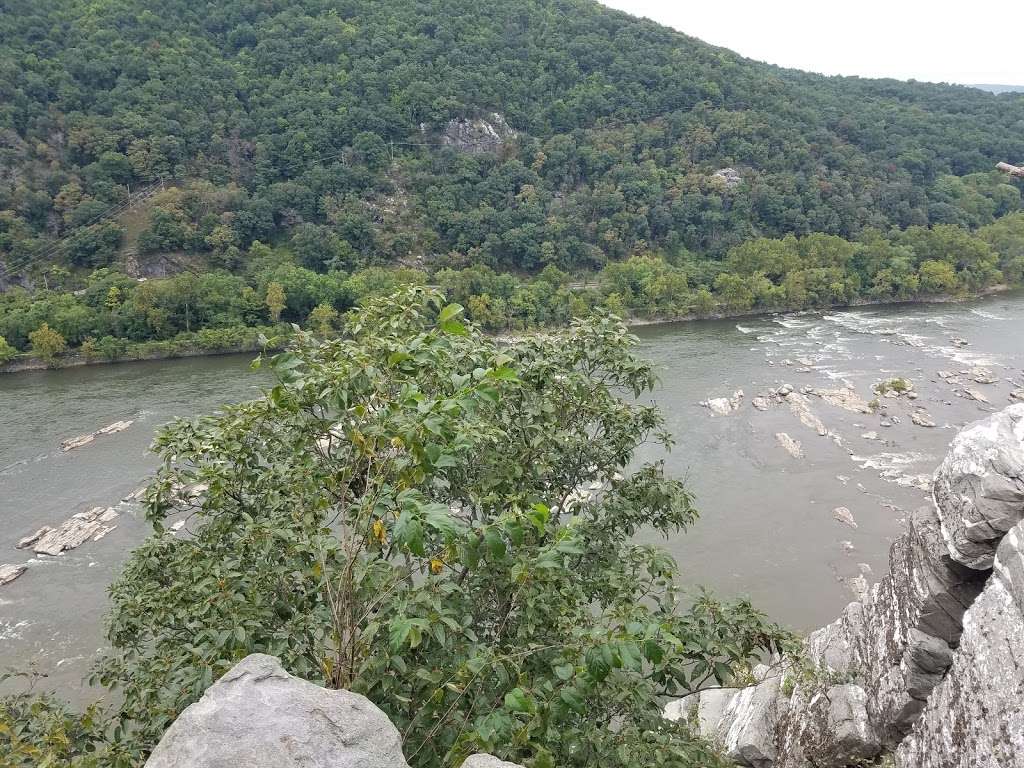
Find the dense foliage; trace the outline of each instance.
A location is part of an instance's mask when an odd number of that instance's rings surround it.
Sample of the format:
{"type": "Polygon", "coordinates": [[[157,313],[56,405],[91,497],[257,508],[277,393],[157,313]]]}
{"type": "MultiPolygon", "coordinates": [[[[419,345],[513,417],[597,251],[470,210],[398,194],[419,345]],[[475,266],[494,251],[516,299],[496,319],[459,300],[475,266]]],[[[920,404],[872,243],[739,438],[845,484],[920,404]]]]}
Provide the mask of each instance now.
{"type": "MultiPolygon", "coordinates": [[[[18,289],[0,295],[0,364],[20,351],[39,356],[45,348],[31,340],[44,324],[78,355],[99,360],[172,355],[204,350],[257,349],[259,332],[274,336],[279,323],[299,323],[325,338],[339,330],[341,315],[368,299],[389,293],[399,286],[434,282],[466,308],[467,316],[488,331],[499,332],[565,325],[598,309],[641,318],[703,317],[791,309],[825,308],[865,301],[895,301],[971,295],[1001,284],[1018,285],[1024,282],[1024,213],[1013,213],[973,231],[952,225],[916,227],[887,234],[868,228],[854,242],[823,234],[752,239],[730,249],[722,260],[705,261],[688,252],[669,257],[645,252],[610,264],[584,282],[550,265],[532,279],[498,272],[485,265],[440,269],[431,276],[420,270],[371,267],[350,274],[332,270],[323,274],[298,265],[294,250],[254,244],[245,255],[246,268],[233,274],[221,269],[139,282],[104,267],[89,274],[78,296],[55,288],[31,293],[18,289]]],[[[44,358],[54,359],[62,345],[51,339],[44,358]]]]}
{"type": "MultiPolygon", "coordinates": [[[[633,541],[641,526],[667,535],[685,528],[696,517],[689,493],[657,463],[632,466],[633,449],[648,439],[669,445],[658,410],[640,399],[655,383],[650,365],[633,357],[634,340],[619,320],[606,316],[575,323],[567,330],[502,346],[460,320],[461,309],[428,289],[417,288],[374,302],[349,319],[345,336],[321,343],[302,335],[293,349],[268,361],[279,382],[261,399],[164,429],[155,444],[166,463],[147,493],[147,510],[156,532],[131,556],[112,590],[108,654],[99,667],[100,680],[118,691],[121,703],[102,738],[79,738],[62,758],[84,765],[125,754],[129,765],[145,754],[173,718],[236,661],[255,650],[279,656],[291,672],[323,684],[361,691],[381,707],[402,731],[407,758],[413,766],[456,765],[472,751],[487,751],[534,766],[715,766],[720,760],[682,724],[662,721],[660,703],[710,683],[742,680],[749,659],[789,648],[789,637],[743,601],[731,603],[681,591],[674,562],[662,549],[633,541]],[[186,520],[185,536],[171,532],[175,520],[186,520]]],[[[57,727],[92,734],[49,701],[21,729],[45,737],[57,727]]],[[[8,718],[26,709],[24,701],[7,705],[8,718]]]]}
{"type": "Polygon", "coordinates": [[[1024,97],[961,87],[824,77],[769,67],[585,0],[521,0],[491,4],[462,0],[268,0],[260,3],[129,0],[103,4],[94,0],[7,1],[0,17],[0,263],[41,283],[49,266],[89,268],[180,252],[234,270],[254,239],[292,244],[303,265],[322,271],[422,257],[435,266],[487,265],[496,269],[533,270],[550,263],[572,273],[649,249],[717,258],[749,238],[820,232],[854,239],[865,229],[950,224],[974,228],[1020,207],[1019,183],[989,172],[995,161],[1024,158],[1024,97]],[[448,120],[488,116],[496,110],[519,134],[496,153],[470,154],[440,144],[448,120]],[[137,222],[103,217],[158,177],[188,183],[137,222]],[[714,171],[734,166],[742,179],[735,185],[714,171]]]}

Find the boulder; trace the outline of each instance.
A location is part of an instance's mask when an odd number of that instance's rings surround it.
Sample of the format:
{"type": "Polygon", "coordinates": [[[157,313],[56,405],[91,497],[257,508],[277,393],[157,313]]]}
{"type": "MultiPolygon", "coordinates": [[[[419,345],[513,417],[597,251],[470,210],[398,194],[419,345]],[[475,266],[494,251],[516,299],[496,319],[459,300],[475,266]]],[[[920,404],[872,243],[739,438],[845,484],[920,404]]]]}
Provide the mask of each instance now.
{"type": "Polygon", "coordinates": [[[399,732],[380,709],[361,695],[342,690],[328,690],[288,674],[275,657],[255,653],[242,660],[206,691],[201,699],[184,710],[166,732],[146,763],[146,768],[346,768],[408,768],[402,750],[399,732]]]}
{"type": "Polygon", "coordinates": [[[480,753],[469,756],[462,764],[462,768],[523,768],[522,765],[502,760],[489,754],[483,753],[480,753]]]}
{"type": "Polygon", "coordinates": [[[833,518],[837,521],[856,529],[858,525],[850,509],[844,506],[834,508],[833,513],[833,518]]]}
{"type": "Polygon", "coordinates": [[[738,390],[730,397],[725,397],[711,398],[700,403],[703,406],[709,409],[713,415],[718,415],[722,416],[729,415],[737,411],[740,407],[744,394],[742,390],[738,390]]]}
{"type": "Polygon", "coordinates": [[[762,680],[758,684],[738,690],[725,707],[719,726],[727,725],[720,740],[728,757],[740,765],[752,768],[772,768],[777,757],[776,730],[785,700],[780,696],[781,676],[767,676],[767,667],[761,665],[754,669],[754,678],[762,680]]]}
{"type": "Polygon", "coordinates": [[[944,534],[952,557],[971,568],[986,569],[991,567],[996,547],[1006,532],[1024,517],[1024,404],[1015,404],[983,420],[968,426],[956,436],[946,457],[936,472],[934,480],[934,496],[944,534]]]}
{"type": "Polygon", "coordinates": [[[923,409],[915,409],[911,415],[911,420],[915,425],[928,428],[934,428],[936,425],[927,411],[923,409]]]}

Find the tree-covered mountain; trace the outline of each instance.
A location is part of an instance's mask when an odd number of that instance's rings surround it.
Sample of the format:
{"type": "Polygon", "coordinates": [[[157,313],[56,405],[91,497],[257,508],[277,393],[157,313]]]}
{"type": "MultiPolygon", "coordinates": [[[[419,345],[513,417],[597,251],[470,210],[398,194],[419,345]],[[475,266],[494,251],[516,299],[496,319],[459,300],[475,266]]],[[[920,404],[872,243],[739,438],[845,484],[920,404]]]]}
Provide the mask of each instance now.
{"type": "Polygon", "coordinates": [[[976,227],[1020,206],[1020,190],[990,171],[996,160],[1024,158],[1024,98],[961,87],[818,76],[762,65],[662,27],[583,0],[478,2],[467,0],[268,0],[258,3],[169,0],[4,0],[0,23],[0,249],[9,274],[30,275],[53,263],[93,267],[116,263],[125,233],[102,216],[135,189],[157,178],[194,184],[187,201],[156,212],[138,244],[141,251],[186,251],[235,269],[252,240],[278,242],[297,236],[307,264],[319,270],[422,257],[429,263],[485,263],[500,269],[532,270],[551,263],[568,270],[592,268],[647,248],[717,257],[749,237],[822,232],[855,238],[863,229],[947,223],[976,227]],[[440,144],[449,121],[501,115],[516,133],[494,153],[471,154],[440,144]],[[734,167],[732,180],[714,171],[734,167]]]}

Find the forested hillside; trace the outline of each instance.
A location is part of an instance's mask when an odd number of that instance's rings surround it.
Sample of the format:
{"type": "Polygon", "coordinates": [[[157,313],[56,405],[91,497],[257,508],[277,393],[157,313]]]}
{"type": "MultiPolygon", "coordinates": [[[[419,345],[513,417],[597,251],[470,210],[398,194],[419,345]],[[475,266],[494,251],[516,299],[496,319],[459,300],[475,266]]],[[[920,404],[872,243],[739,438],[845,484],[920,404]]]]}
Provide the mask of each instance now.
{"type": "MultiPolygon", "coordinates": [[[[182,270],[235,272],[262,298],[272,278],[253,274],[253,241],[274,246],[281,263],[319,273],[349,273],[369,266],[402,264],[426,270],[485,266],[522,275],[551,265],[571,275],[652,251],[683,270],[690,288],[711,291],[729,250],[753,238],[823,233],[854,241],[939,224],[973,230],[1021,207],[1020,185],[991,171],[995,161],[1024,159],[1024,95],[993,95],[973,88],[817,76],[763,65],[585,0],[516,0],[489,4],[458,0],[290,0],[191,2],[184,0],[3,0],[0,35],[0,287],[18,283],[35,289],[82,288],[88,271],[108,267],[133,275],[182,270]],[[160,179],[165,191],[129,207],[135,195],[160,179]]],[[[192,325],[179,318],[147,333],[161,337],[192,325]]],[[[1020,254],[997,252],[989,259],[995,275],[1020,254]]],[[[859,278],[858,296],[874,290],[874,274],[859,278]]],[[[917,281],[926,255],[909,258],[917,281]]]]}

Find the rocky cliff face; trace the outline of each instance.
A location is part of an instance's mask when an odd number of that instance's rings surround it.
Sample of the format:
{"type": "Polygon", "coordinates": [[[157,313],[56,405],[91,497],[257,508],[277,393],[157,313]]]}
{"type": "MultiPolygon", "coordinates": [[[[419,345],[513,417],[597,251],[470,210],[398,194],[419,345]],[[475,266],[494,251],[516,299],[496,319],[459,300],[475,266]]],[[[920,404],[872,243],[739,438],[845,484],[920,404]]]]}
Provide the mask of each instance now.
{"type": "Polygon", "coordinates": [[[514,139],[520,134],[510,126],[501,114],[493,112],[480,117],[469,119],[462,118],[450,120],[437,131],[432,131],[427,124],[420,124],[421,133],[425,136],[434,136],[442,144],[470,154],[481,154],[497,152],[508,142],[514,139]]]}
{"type": "MultiPolygon", "coordinates": [[[[720,744],[737,764],[757,768],[837,768],[870,760],[885,752],[895,752],[897,764],[909,768],[1024,767],[1024,494],[1024,405],[1016,405],[962,430],[934,477],[933,504],[913,512],[908,530],[891,548],[889,573],[859,602],[851,603],[835,622],[811,634],[805,643],[806,664],[758,668],[758,685],[738,691],[708,691],[697,697],[697,716],[702,733],[720,744]]],[[[681,716],[681,707],[670,705],[665,716],[681,716]]]]}

